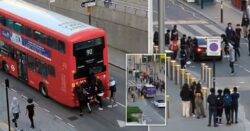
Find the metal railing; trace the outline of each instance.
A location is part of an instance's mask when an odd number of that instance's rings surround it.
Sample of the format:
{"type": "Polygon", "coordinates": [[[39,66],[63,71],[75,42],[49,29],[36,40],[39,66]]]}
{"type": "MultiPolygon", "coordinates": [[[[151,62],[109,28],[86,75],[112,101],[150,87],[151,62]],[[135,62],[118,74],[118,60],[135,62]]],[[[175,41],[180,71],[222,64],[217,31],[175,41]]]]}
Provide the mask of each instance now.
{"type": "Polygon", "coordinates": [[[126,2],[105,2],[105,0],[98,0],[97,3],[98,6],[101,6],[106,7],[112,9],[119,10],[117,11],[125,12],[131,14],[147,17],[148,15],[148,11],[147,6],[145,9],[145,6],[136,6],[126,2]]]}

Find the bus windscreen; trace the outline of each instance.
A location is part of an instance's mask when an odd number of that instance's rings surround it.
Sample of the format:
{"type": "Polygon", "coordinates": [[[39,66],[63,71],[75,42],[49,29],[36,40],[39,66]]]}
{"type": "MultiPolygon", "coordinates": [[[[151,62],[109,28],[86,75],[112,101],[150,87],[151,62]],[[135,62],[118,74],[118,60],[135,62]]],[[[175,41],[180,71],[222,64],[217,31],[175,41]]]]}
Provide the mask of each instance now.
{"type": "Polygon", "coordinates": [[[106,68],[103,62],[103,57],[104,43],[104,39],[102,38],[96,38],[98,39],[94,39],[78,43],[74,44],[74,54],[76,61],[76,72],[74,76],[75,79],[81,78],[87,76],[90,72],[88,71],[92,71],[94,73],[98,73],[102,72],[106,70],[106,68]]]}

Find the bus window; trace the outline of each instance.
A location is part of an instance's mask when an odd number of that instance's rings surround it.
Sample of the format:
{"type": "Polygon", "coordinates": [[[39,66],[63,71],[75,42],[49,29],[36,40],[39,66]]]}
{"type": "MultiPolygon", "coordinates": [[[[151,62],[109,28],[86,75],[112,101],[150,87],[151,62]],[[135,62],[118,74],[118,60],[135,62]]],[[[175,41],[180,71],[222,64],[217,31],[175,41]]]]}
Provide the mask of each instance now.
{"type": "Polygon", "coordinates": [[[7,19],[6,22],[6,26],[10,28],[11,29],[15,28],[14,27],[14,23],[13,20],[7,19]]]}
{"type": "Polygon", "coordinates": [[[43,44],[47,43],[46,42],[47,36],[40,32],[36,31],[34,31],[33,36],[35,40],[43,44]]]}
{"type": "Polygon", "coordinates": [[[33,58],[29,56],[28,59],[28,64],[29,68],[33,70],[34,71],[36,71],[36,66],[37,68],[36,64],[36,60],[33,58]]]}
{"type": "Polygon", "coordinates": [[[65,53],[65,43],[64,42],[59,40],[58,43],[58,51],[62,52],[60,53],[65,53]]]}
{"type": "Polygon", "coordinates": [[[1,16],[0,17],[0,24],[3,24],[1,25],[6,26],[6,21],[5,17],[1,16]]]}
{"type": "Polygon", "coordinates": [[[28,27],[24,27],[24,34],[28,37],[32,37],[32,29],[28,27]]]}
{"type": "Polygon", "coordinates": [[[47,38],[47,42],[48,46],[54,49],[55,49],[59,48],[57,46],[57,42],[55,38],[48,36],[47,38]]]}
{"type": "Polygon", "coordinates": [[[55,68],[53,66],[49,65],[48,66],[48,72],[51,76],[55,76],[55,68]]]}
{"type": "Polygon", "coordinates": [[[0,41],[0,54],[5,55],[7,56],[9,53],[9,47],[2,41],[0,41]]]}
{"type": "Polygon", "coordinates": [[[14,23],[14,30],[19,33],[23,32],[23,26],[19,23],[14,23]]]}

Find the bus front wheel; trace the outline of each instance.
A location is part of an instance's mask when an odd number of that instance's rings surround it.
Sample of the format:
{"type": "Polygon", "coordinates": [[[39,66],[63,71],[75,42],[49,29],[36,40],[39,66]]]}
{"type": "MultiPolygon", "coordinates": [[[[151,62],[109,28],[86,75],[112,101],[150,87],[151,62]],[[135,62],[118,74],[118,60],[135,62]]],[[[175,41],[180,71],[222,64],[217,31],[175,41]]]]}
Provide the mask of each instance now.
{"type": "Polygon", "coordinates": [[[45,97],[48,97],[48,92],[47,87],[44,83],[40,83],[39,86],[39,90],[41,94],[45,97]]]}

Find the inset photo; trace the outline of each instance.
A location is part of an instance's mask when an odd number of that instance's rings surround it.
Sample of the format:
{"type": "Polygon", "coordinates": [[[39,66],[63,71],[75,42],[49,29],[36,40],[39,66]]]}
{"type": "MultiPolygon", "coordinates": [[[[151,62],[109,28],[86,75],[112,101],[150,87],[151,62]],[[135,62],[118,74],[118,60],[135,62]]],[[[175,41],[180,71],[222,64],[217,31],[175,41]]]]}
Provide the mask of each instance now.
{"type": "Polygon", "coordinates": [[[165,89],[166,81],[166,64],[165,60],[166,54],[127,54],[126,57],[126,98],[126,126],[144,126],[148,125],[153,126],[166,126],[166,98],[165,100],[166,92],[166,87],[165,89]]]}

